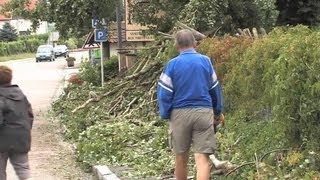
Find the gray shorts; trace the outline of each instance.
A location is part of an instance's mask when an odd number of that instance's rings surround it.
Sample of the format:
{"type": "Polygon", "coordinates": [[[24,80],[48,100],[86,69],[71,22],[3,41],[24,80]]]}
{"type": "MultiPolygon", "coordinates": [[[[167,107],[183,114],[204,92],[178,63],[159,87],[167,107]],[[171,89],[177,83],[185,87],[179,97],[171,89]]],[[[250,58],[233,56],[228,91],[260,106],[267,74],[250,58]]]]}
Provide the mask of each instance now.
{"type": "Polygon", "coordinates": [[[173,149],[174,153],[178,154],[188,152],[192,143],[193,149],[194,153],[213,154],[215,150],[216,146],[215,134],[214,129],[213,123],[214,121],[214,117],[213,110],[209,108],[189,108],[187,109],[174,109],[171,114],[170,123],[169,121],[170,126],[169,135],[169,143],[173,149]]]}
{"type": "Polygon", "coordinates": [[[7,162],[9,159],[19,179],[22,180],[30,178],[30,171],[28,159],[28,153],[6,153],[8,152],[2,153],[0,151],[0,180],[6,180],[6,172],[7,162]]]}

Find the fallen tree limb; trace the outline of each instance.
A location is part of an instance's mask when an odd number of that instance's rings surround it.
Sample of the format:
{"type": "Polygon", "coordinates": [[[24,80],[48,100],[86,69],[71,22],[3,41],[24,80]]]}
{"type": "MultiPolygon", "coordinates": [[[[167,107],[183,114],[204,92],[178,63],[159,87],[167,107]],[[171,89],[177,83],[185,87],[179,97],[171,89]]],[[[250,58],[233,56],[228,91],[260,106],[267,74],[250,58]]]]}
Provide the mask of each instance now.
{"type": "Polygon", "coordinates": [[[196,40],[199,41],[206,38],[206,37],[205,35],[190,27],[178,21],[177,24],[177,26],[183,29],[187,29],[191,31],[193,33],[196,40]]]}
{"type": "Polygon", "coordinates": [[[253,161],[251,162],[247,162],[240,165],[228,172],[225,176],[227,177],[228,176],[239,169],[245,166],[252,165],[253,165],[257,162],[253,161]]]}
{"type": "MultiPolygon", "coordinates": [[[[166,47],[163,47],[159,49],[157,54],[153,60],[156,61],[158,61],[159,57],[161,53],[165,48],[166,47]]],[[[153,59],[149,58],[148,61],[147,60],[144,66],[143,65],[142,71],[148,67],[149,63],[149,62],[153,59]]],[[[164,45],[164,42],[162,42],[161,45],[164,45]]]]}
{"type": "Polygon", "coordinates": [[[108,113],[110,114],[119,104],[120,104],[124,97],[123,96],[122,94],[121,96],[120,96],[117,98],[115,103],[112,108],[111,107],[108,113]]]}
{"type": "Polygon", "coordinates": [[[148,61],[151,57],[151,56],[150,54],[147,58],[143,58],[143,61],[140,62],[137,67],[133,73],[134,74],[138,73],[144,66],[148,61]]]}
{"type": "Polygon", "coordinates": [[[158,34],[162,35],[165,39],[174,39],[174,36],[170,34],[165,33],[158,31],[158,34]]]}
{"type": "Polygon", "coordinates": [[[73,110],[72,109],[72,113],[74,113],[81,109],[85,108],[87,106],[91,103],[94,102],[98,102],[102,99],[107,96],[112,95],[117,92],[128,83],[126,82],[124,83],[123,83],[113,88],[114,89],[96,98],[92,98],[88,99],[85,103],[79,106],[73,110]]]}
{"type": "Polygon", "coordinates": [[[275,149],[277,150],[273,150],[266,153],[259,158],[258,157],[255,153],[255,161],[247,162],[240,165],[236,167],[230,171],[225,175],[226,177],[233,173],[234,172],[245,166],[254,165],[256,165],[257,170],[259,166],[259,162],[260,164],[266,156],[272,153],[282,151],[288,151],[291,149],[275,149]]]}
{"type": "Polygon", "coordinates": [[[274,150],[267,152],[262,156],[260,158],[260,162],[263,161],[264,158],[266,158],[266,156],[272,153],[277,152],[284,151],[288,151],[291,149],[277,149],[275,150],[274,150]]]}
{"type": "Polygon", "coordinates": [[[148,67],[135,74],[128,76],[123,79],[127,80],[131,80],[136,78],[140,76],[141,75],[145,74],[146,73],[155,66],[160,64],[162,62],[156,61],[152,63],[148,66],[148,67]]]}
{"type": "Polygon", "coordinates": [[[140,97],[136,97],[126,106],[128,106],[126,110],[122,113],[122,115],[126,114],[130,111],[131,107],[139,98],[140,97]]]}
{"type": "Polygon", "coordinates": [[[220,170],[214,170],[212,173],[212,175],[224,175],[225,173],[226,172],[222,169],[218,169],[220,170]]]}

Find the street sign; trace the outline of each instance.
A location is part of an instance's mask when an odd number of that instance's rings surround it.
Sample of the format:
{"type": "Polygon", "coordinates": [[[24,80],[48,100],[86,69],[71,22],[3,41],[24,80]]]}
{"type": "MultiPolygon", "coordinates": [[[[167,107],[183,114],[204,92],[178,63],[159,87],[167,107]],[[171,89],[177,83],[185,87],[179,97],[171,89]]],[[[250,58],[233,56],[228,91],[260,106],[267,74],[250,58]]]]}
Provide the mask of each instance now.
{"type": "Polygon", "coordinates": [[[95,30],[95,34],[94,32],[95,38],[95,42],[106,42],[107,40],[108,33],[107,30],[95,30]]]}
{"type": "Polygon", "coordinates": [[[97,18],[93,18],[92,21],[92,28],[96,28],[98,24],[98,20],[99,21],[97,18]]]}

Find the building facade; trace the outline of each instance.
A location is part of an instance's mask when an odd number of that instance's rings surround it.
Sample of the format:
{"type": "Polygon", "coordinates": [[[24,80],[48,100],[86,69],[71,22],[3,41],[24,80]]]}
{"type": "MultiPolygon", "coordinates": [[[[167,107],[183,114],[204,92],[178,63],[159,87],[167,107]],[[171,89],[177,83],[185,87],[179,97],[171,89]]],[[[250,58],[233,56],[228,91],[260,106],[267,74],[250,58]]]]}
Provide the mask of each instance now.
{"type": "MultiPolygon", "coordinates": [[[[34,31],[33,32],[32,26],[32,22],[29,20],[17,17],[13,17],[11,13],[9,12],[1,14],[0,15],[0,28],[2,28],[4,24],[8,22],[9,23],[16,29],[19,35],[37,34],[41,34],[48,33],[49,31],[49,26],[48,22],[44,21],[40,22],[40,24],[38,28],[34,31]]],[[[37,0],[31,0],[29,5],[25,8],[31,9],[30,10],[35,8],[37,3],[37,0]]],[[[0,8],[10,1],[11,0],[0,0],[0,8]]]]}

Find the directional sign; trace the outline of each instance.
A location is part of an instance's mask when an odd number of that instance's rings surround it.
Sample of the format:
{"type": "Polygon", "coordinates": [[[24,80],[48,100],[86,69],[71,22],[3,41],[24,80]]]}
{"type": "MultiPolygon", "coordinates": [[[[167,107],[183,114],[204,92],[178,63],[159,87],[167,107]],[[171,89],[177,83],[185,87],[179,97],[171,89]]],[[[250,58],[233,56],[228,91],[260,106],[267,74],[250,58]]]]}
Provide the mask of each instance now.
{"type": "Polygon", "coordinates": [[[107,40],[108,33],[107,30],[95,30],[95,34],[94,32],[95,36],[95,42],[106,42],[107,40]]]}

